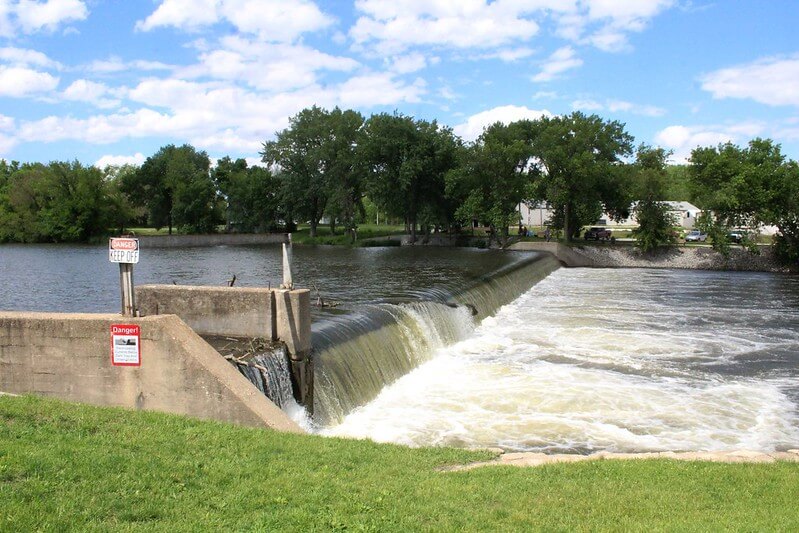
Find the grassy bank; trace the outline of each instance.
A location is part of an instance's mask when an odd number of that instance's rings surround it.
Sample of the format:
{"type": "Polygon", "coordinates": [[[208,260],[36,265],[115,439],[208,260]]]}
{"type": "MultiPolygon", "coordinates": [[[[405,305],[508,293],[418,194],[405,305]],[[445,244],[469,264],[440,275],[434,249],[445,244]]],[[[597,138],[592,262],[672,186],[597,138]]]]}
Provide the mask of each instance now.
{"type": "Polygon", "coordinates": [[[0,530],[209,530],[324,531],[348,529],[382,531],[451,530],[641,530],[686,529],[795,530],[799,528],[799,465],[787,463],[766,465],[644,461],[606,461],[551,465],[534,469],[486,468],[449,474],[435,470],[440,466],[484,459],[490,454],[443,448],[413,449],[364,442],[282,434],[156,414],[78,406],[49,400],[0,396],[0,530]]]}
{"type": "MultiPolygon", "coordinates": [[[[317,227],[317,236],[314,238],[310,237],[310,228],[306,225],[300,225],[296,231],[292,233],[292,242],[298,244],[337,245],[351,245],[350,236],[340,227],[337,228],[336,234],[331,234],[329,225],[321,225],[317,227]]],[[[358,240],[355,245],[357,246],[362,244],[364,240],[395,235],[402,235],[406,232],[404,226],[364,224],[359,226],[357,234],[358,240]]]]}

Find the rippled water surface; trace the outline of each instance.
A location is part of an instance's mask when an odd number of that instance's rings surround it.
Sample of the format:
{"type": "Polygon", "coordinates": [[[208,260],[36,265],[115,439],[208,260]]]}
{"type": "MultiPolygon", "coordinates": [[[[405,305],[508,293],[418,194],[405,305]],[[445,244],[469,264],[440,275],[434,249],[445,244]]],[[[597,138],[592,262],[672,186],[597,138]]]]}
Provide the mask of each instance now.
{"type": "Polygon", "coordinates": [[[501,446],[507,449],[586,452],[598,450],[626,451],[751,449],[769,450],[799,447],[799,278],[766,274],[624,269],[560,269],[479,325],[468,339],[438,350],[434,358],[383,390],[375,400],[351,413],[340,424],[323,432],[415,445],[501,446]]]}
{"type": "MultiPolygon", "coordinates": [[[[339,310],[345,311],[362,303],[388,299],[426,298],[432,293],[455,289],[521,259],[523,254],[505,253],[494,250],[415,248],[349,248],[326,246],[296,246],[294,250],[293,274],[295,286],[318,290],[325,299],[339,304],[339,310]]],[[[108,261],[107,247],[72,245],[0,245],[0,310],[62,311],[67,312],[116,312],[119,308],[119,268],[108,261]]],[[[134,280],[137,285],[154,283],[204,285],[222,285],[235,274],[237,278],[236,286],[277,286],[281,282],[282,262],[281,247],[274,245],[260,246],[224,246],[142,250],[140,262],[134,267],[134,280]]]]}

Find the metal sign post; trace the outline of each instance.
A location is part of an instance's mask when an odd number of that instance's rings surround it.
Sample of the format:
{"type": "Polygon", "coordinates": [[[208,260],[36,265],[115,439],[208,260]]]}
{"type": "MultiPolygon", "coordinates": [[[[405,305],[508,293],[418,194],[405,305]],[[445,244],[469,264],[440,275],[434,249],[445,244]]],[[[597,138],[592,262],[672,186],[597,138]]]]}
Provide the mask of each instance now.
{"type": "Polygon", "coordinates": [[[135,316],[136,309],[133,279],[133,265],[139,262],[139,240],[135,238],[124,238],[113,238],[109,239],[109,262],[119,263],[120,273],[121,307],[122,316],[135,316]]]}

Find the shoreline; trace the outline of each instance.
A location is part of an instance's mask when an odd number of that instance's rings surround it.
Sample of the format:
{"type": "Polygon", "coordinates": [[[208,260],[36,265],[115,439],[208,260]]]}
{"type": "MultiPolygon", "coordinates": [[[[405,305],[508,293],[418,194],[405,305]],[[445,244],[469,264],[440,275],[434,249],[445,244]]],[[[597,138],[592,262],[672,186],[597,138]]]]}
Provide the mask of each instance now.
{"type": "Polygon", "coordinates": [[[591,245],[579,244],[568,246],[556,243],[522,241],[510,246],[509,250],[522,251],[546,251],[552,253],[568,266],[579,266],[599,268],[649,268],[760,272],[794,274],[799,273],[799,266],[789,266],[781,264],[777,261],[770,246],[759,247],[761,254],[754,255],[744,248],[737,247],[730,250],[730,255],[726,258],[709,247],[689,247],[679,246],[659,251],[653,254],[643,254],[634,247],[623,245],[591,245]]]}
{"type": "MultiPolygon", "coordinates": [[[[493,466],[536,467],[551,464],[606,460],[665,460],[688,461],[701,461],[727,463],[763,463],[788,462],[799,463],[799,449],[791,449],[783,452],[760,452],[748,450],[741,450],[710,452],[675,452],[671,451],[661,452],[626,453],[604,452],[598,452],[590,455],[568,454],[548,454],[540,452],[522,452],[502,453],[492,460],[445,468],[441,471],[462,471],[493,466]]],[[[492,448],[490,451],[499,451],[492,448]]]]}

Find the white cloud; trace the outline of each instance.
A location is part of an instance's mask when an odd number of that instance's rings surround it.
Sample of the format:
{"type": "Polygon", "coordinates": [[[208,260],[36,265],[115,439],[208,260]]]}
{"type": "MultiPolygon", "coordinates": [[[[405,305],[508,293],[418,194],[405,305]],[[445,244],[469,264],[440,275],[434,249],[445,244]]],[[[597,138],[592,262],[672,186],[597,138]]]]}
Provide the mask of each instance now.
{"type": "Polygon", "coordinates": [[[605,109],[604,105],[597,101],[589,99],[582,99],[580,100],[575,100],[572,104],[572,108],[576,110],[591,111],[597,111],[605,109]]]}
{"type": "Polygon", "coordinates": [[[557,93],[553,91],[538,91],[531,97],[535,100],[542,99],[553,99],[558,97],[557,93]]]}
{"type": "Polygon", "coordinates": [[[138,152],[133,155],[102,155],[94,164],[94,166],[100,169],[104,169],[109,166],[122,166],[126,165],[139,166],[145,162],[146,158],[142,153],[138,152]]]}
{"type": "Polygon", "coordinates": [[[574,50],[571,46],[566,46],[555,51],[543,64],[539,73],[531,79],[536,82],[545,82],[550,81],[556,78],[565,71],[580,67],[583,63],[582,59],[577,58],[574,50]]]}
{"type": "Polygon", "coordinates": [[[782,105],[799,106],[799,55],[785,58],[764,58],[751,63],[727,68],[710,73],[701,79],[703,89],[711,93],[714,98],[734,98],[751,99],[767,105],[782,105]]]}
{"type": "Polygon", "coordinates": [[[14,148],[18,145],[18,141],[14,137],[3,134],[0,134],[0,155],[10,154],[14,148]]]}
{"type": "Polygon", "coordinates": [[[377,105],[388,105],[403,102],[416,103],[421,101],[421,96],[425,93],[424,80],[418,79],[412,84],[408,84],[400,80],[395,79],[390,73],[375,73],[355,76],[342,83],[339,89],[339,100],[345,107],[367,107],[377,105]]]}
{"type": "Polygon", "coordinates": [[[504,48],[477,56],[478,59],[498,59],[503,62],[510,63],[516,62],[520,60],[525,59],[535,54],[535,50],[528,47],[517,47],[515,48],[504,48]]]}
{"type": "Polygon", "coordinates": [[[111,91],[107,85],[83,79],[80,79],[75,81],[66,88],[62,94],[62,97],[67,100],[86,102],[101,108],[110,108],[120,106],[120,101],[116,98],[106,98],[116,91],[111,91]]]}
{"type": "Polygon", "coordinates": [[[344,57],[330,55],[303,45],[263,43],[240,37],[230,37],[222,40],[215,50],[202,53],[198,64],[188,67],[177,72],[178,76],[191,79],[206,76],[220,80],[245,82],[252,87],[264,90],[275,91],[296,89],[317,83],[317,72],[325,70],[329,71],[348,72],[355,70],[359,65],[357,61],[344,57]]]}
{"type": "Polygon", "coordinates": [[[488,126],[497,122],[507,124],[524,119],[538,119],[542,117],[549,117],[553,116],[548,110],[535,110],[522,106],[507,105],[498,107],[470,116],[467,121],[452,128],[454,133],[466,140],[470,141],[476,139],[483,131],[488,126]]]}
{"type": "Polygon", "coordinates": [[[417,53],[413,53],[407,55],[399,56],[392,58],[390,62],[390,71],[400,74],[405,74],[415,72],[424,69],[427,65],[427,59],[423,54],[417,53]]]}
{"type": "Polygon", "coordinates": [[[96,60],[89,64],[87,68],[91,72],[101,74],[111,74],[130,70],[149,71],[170,70],[175,67],[161,62],[141,60],[123,61],[121,58],[113,56],[105,60],[96,60]]]}
{"type": "Polygon", "coordinates": [[[261,39],[273,42],[291,42],[304,33],[323,29],[331,25],[333,20],[322,12],[314,2],[307,0],[163,0],[156,10],[144,20],[137,23],[136,28],[143,31],[149,31],[159,27],[169,26],[190,31],[221,22],[226,21],[236,27],[240,32],[258,35],[261,39]]]}
{"type": "Polygon", "coordinates": [[[688,159],[692,150],[697,147],[713,147],[726,142],[740,143],[747,142],[752,138],[762,134],[765,128],[763,124],[752,122],[743,122],[743,123],[723,125],[695,126],[674,125],[665,128],[656,134],[655,141],[660,146],[674,151],[673,160],[682,163],[688,159]]]}
{"type": "MultiPolygon", "coordinates": [[[[491,49],[529,41],[538,34],[540,25],[554,23],[554,33],[562,38],[581,44],[590,44],[606,51],[619,51],[627,48],[627,34],[642,31],[655,16],[677,4],[676,0],[496,0],[461,0],[457,2],[414,0],[356,0],[355,7],[361,14],[349,34],[358,47],[374,47],[376,52],[383,54],[395,53],[414,46],[436,46],[462,49],[466,48],[491,49]]],[[[510,47],[502,54],[508,59],[515,57],[510,47]]]]}
{"type": "Polygon", "coordinates": [[[19,66],[24,67],[31,66],[43,68],[47,68],[59,70],[63,68],[61,64],[51,59],[44,54],[34,50],[11,47],[4,47],[0,49],[0,60],[14,66],[19,66]]]}
{"type": "MultiPolygon", "coordinates": [[[[18,128],[18,139],[27,142],[49,142],[72,140],[94,144],[106,144],[129,138],[140,138],[154,136],[187,141],[202,149],[229,152],[258,152],[263,141],[287,126],[288,117],[314,104],[329,108],[336,106],[361,108],[377,105],[392,105],[404,102],[419,102],[426,89],[421,79],[411,83],[396,78],[390,73],[368,73],[353,77],[341,83],[323,87],[315,83],[298,90],[273,93],[253,91],[225,82],[200,82],[176,79],[147,79],[126,91],[125,98],[145,107],[132,111],[120,109],[114,114],[99,114],[85,118],[66,116],[51,116],[37,121],[23,121],[18,128]]],[[[82,84],[80,92],[101,94],[104,87],[82,84]]],[[[112,88],[108,94],[115,94],[112,88]]]]}
{"type": "Polygon", "coordinates": [[[399,52],[411,46],[428,45],[462,48],[489,48],[503,46],[519,40],[524,41],[530,39],[539,32],[539,24],[527,15],[539,9],[520,6],[518,2],[488,2],[484,0],[463,0],[456,2],[409,0],[357,0],[355,6],[363,14],[350,30],[350,35],[357,44],[364,46],[374,44],[380,53],[399,52]]]}
{"type": "Polygon", "coordinates": [[[83,20],[88,16],[88,10],[83,0],[47,0],[43,2],[34,0],[20,0],[14,8],[18,23],[26,34],[41,30],[54,31],[61,23],[83,20]]]}
{"type": "Polygon", "coordinates": [[[572,108],[576,110],[591,111],[602,111],[606,110],[612,113],[622,112],[637,115],[652,117],[657,117],[662,116],[667,112],[663,109],[655,106],[635,104],[630,102],[619,100],[608,100],[603,103],[589,99],[577,100],[572,103],[572,108]]]}
{"type": "Polygon", "coordinates": [[[137,22],[136,29],[146,31],[165,26],[172,26],[177,28],[193,30],[199,27],[216,23],[219,18],[218,10],[219,0],[164,0],[153,13],[148,16],[144,21],[137,22]]]}
{"type": "Polygon", "coordinates": [[[15,123],[15,119],[12,117],[0,114],[0,131],[9,131],[13,130],[15,123]]]}
{"type": "Polygon", "coordinates": [[[7,96],[19,98],[48,92],[54,90],[57,86],[59,82],[58,78],[46,73],[22,67],[8,67],[0,65],[0,96],[7,96]]]}

